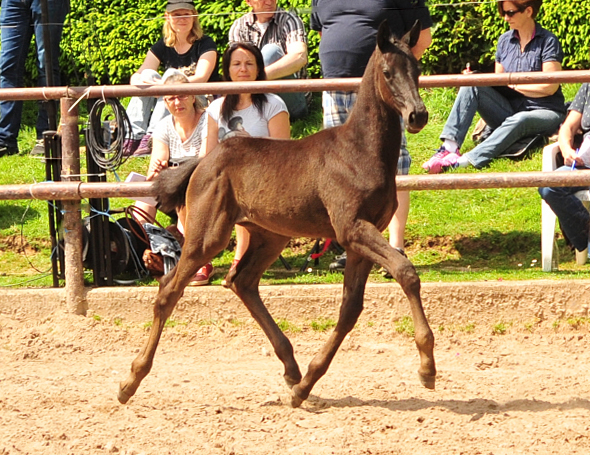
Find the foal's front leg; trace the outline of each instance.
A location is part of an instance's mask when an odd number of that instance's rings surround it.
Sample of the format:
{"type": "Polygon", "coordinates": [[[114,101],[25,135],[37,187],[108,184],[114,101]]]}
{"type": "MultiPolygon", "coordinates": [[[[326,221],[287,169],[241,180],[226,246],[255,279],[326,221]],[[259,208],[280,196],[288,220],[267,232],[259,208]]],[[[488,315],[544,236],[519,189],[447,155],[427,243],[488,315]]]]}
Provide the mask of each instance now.
{"type": "Polygon", "coordinates": [[[334,331],[327,342],[309,364],[307,373],[299,384],[292,389],[291,406],[299,407],[303,401],[307,399],[314,385],[326,372],[338,349],[346,336],[354,327],[362,311],[366,281],[373,264],[354,252],[349,250],[347,254],[347,261],[344,277],[343,300],[338,321],[334,331]]]}
{"type": "Polygon", "coordinates": [[[340,243],[347,246],[347,250],[353,250],[369,260],[385,268],[401,286],[409,301],[415,330],[415,342],[419,351],[421,363],[418,373],[421,383],[429,389],[435,389],[436,370],[434,356],[434,336],[425,315],[420,295],[420,280],[412,263],[396,250],[392,248],[375,226],[365,221],[358,220],[347,229],[345,240],[338,239],[340,243]]]}

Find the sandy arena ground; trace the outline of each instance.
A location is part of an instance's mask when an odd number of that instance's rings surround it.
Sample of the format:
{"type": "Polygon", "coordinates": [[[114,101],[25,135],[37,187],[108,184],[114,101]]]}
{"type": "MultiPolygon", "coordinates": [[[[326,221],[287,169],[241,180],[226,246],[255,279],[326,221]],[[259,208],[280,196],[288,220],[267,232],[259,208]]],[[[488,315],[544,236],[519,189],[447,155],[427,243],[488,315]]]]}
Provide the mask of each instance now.
{"type": "MultiPolygon", "coordinates": [[[[282,367],[260,329],[244,313],[233,314],[232,303],[226,303],[225,316],[188,318],[186,309],[172,316],[177,324],[165,330],[152,371],[128,405],[120,405],[116,398],[119,382],[127,376],[131,362],[147,337],[149,308],[141,307],[137,319],[90,311],[88,317],[73,316],[60,309],[40,315],[35,311],[12,310],[3,298],[0,319],[0,454],[396,454],[590,454],[590,334],[586,320],[570,316],[558,325],[552,317],[506,323],[506,334],[493,334],[494,324],[475,324],[441,319],[436,308],[431,308],[439,376],[435,392],[422,388],[417,378],[418,354],[411,337],[396,331],[395,317],[368,310],[341,348],[326,376],[317,384],[310,399],[297,410],[287,406],[288,390],[282,381],[282,367]]],[[[289,334],[303,371],[330,333],[311,330],[308,320],[288,319],[303,330],[289,334]]]]}

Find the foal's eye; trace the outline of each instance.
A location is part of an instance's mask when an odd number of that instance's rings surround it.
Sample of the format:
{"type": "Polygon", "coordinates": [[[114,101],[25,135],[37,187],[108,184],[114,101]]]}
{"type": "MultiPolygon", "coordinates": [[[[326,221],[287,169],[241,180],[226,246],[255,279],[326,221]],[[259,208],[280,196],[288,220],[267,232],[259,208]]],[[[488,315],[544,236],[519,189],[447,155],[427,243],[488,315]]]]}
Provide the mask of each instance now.
{"type": "Polygon", "coordinates": [[[390,74],[389,70],[383,70],[383,72],[384,76],[388,79],[391,78],[391,72],[390,74]]]}

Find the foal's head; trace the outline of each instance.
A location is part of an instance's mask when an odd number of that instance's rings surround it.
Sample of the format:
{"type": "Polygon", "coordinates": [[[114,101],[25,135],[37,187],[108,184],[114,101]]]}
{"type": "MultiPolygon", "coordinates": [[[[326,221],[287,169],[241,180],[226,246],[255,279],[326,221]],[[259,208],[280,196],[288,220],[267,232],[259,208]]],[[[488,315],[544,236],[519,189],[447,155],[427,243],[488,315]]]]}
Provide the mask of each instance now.
{"type": "Polygon", "coordinates": [[[428,118],[428,113],[418,91],[418,79],[420,72],[418,63],[410,49],[417,43],[421,30],[421,24],[417,21],[409,32],[400,39],[396,38],[391,32],[385,20],[379,27],[377,38],[377,45],[380,52],[380,57],[377,61],[376,74],[380,95],[387,106],[400,114],[403,118],[407,130],[412,133],[417,133],[426,125],[428,118]]]}

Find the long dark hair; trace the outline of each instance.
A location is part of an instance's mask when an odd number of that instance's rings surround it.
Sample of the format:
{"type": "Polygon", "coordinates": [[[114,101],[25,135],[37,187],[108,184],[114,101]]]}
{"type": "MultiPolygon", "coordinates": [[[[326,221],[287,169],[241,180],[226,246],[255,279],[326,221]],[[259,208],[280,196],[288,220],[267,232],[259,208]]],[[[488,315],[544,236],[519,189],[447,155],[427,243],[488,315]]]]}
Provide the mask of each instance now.
{"type": "MultiPolygon", "coordinates": [[[[257,67],[257,72],[256,81],[267,80],[263,57],[259,49],[253,44],[245,42],[236,42],[229,46],[224,53],[222,68],[224,81],[231,81],[230,74],[230,69],[231,55],[238,49],[244,50],[254,55],[257,67]]],[[[235,111],[239,101],[239,94],[229,94],[226,95],[221,108],[221,116],[224,121],[228,123],[233,112],[235,111]]],[[[251,94],[253,104],[262,116],[264,105],[267,101],[266,94],[251,94]]]]}

